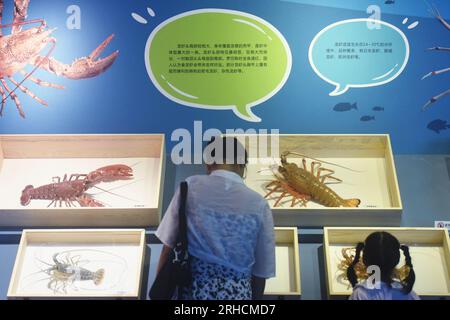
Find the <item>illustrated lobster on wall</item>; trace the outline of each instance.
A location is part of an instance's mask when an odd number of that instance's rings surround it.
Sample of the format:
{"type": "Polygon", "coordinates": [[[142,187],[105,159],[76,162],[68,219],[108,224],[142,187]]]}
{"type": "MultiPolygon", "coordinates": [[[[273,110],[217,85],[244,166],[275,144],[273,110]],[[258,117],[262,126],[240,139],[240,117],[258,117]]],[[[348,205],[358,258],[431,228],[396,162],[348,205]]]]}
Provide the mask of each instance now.
{"type": "MultiPolygon", "coordinates": [[[[434,6],[430,6],[430,11],[439,22],[450,32],[450,25],[441,15],[438,9],[434,6]]],[[[448,95],[450,95],[450,89],[449,89],[433,97],[423,106],[422,110],[425,110],[433,105],[434,103],[448,95]]],[[[450,67],[448,67],[443,69],[431,72],[424,76],[422,80],[427,78],[433,76],[439,75],[450,71],[450,67]]],[[[450,52],[450,47],[444,47],[439,46],[431,48],[427,49],[433,51],[439,51],[450,52]]]]}
{"type": "Polygon", "coordinates": [[[99,60],[99,56],[115,35],[111,35],[88,56],[75,60],[71,65],[65,64],[51,57],[56,45],[56,39],[50,36],[55,29],[48,29],[44,19],[26,20],[30,0],[14,0],[14,15],[12,24],[2,24],[3,9],[4,1],[0,0],[0,93],[2,100],[0,111],[2,117],[6,100],[10,98],[14,102],[21,117],[26,117],[16,92],[19,89],[41,104],[47,106],[46,102],[37,96],[22,84],[27,80],[29,80],[41,86],[59,89],[65,89],[60,85],[54,84],[32,77],[32,75],[38,68],[63,77],[76,80],[90,78],[97,76],[108,69],[114,62],[118,55],[118,50],[107,57],[99,60]],[[25,76],[23,80],[19,82],[12,77],[18,73],[25,76]],[[37,24],[38,26],[22,30],[23,25],[37,24]],[[34,66],[31,72],[27,73],[24,68],[29,65],[34,66]],[[3,35],[4,29],[11,27],[11,34],[3,35]],[[50,44],[50,49],[47,54],[41,52],[50,44]],[[6,80],[10,81],[14,87],[10,88],[6,80]]]}

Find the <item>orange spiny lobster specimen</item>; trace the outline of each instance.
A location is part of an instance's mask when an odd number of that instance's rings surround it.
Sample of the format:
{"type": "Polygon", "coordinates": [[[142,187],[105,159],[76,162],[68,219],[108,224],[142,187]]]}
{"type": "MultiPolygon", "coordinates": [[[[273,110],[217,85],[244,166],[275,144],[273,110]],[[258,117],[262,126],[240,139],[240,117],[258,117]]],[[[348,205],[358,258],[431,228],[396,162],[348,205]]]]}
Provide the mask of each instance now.
{"type": "Polygon", "coordinates": [[[278,193],[279,195],[274,205],[275,207],[279,206],[282,200],[291,196],[291,208],[298,204],[305,206],[308,202],[312,200],[327,207],[358,207],[361,202],[359,199],[342,199],[339,195],[326,185],[331,180],[335,182],[341,182],[343,181],[333,176],[334,172],[333,170],[322,168],[322,163],[318,161],[313,161],[308,171],[305,157],[302,160],[302,167],[297,166],[297,164],[288,162],[286,156],[293,155],[301,155],[294,152],[284,152],[281,156],[281,166],[278,167],[278,173],[275,173],[276,180],[271,181],[267,186],[268,192],[264,197],[267,198],[278,193]]]}
{"type": "Polygon", "coordinates": [[[102,203],[96,200],[90,195],[86,193],[87,190],[94,187],[103,190],[95,185],[101,183],[122,180],[127,180],[133,178],[133,170],[129,166],[118,164],[100,168],[87,174],[73,174],[68,178],[66,174],[62,180],[60,177],[53,177],[54,183],[35,188],[31,185],[26,186],[22,193],[21,200],[21,206],[27,206],[33,200],[50,200],[49,208],[53,203],[56,208],[58,202],[61,208],[64,201],[66,207],[70,207],[74,206],[74,201],[78,202],[81,207],[104,207],[102,203]]]}
{"type": "Polygon", "coordinates": [[[55,29],[48,29],[44,19],[26,20],[30,0],[14,0],[14,16],[12,24],[2,24],[3,6],[4,1],[0,0],[0,93],[2,100],[0,111],[2,117],[6,100],[10,97],[15,104],[21,117],[26,117],[19,99],[15,92],[19,89],[41,104],[47,106],[46,102],[38,97],[22,84],[28,79],[40,86],[64,89],[64,87],[32,77],[33,73],[38,69],[42,69],[51,73],[71,79],[84,79],[97,76],[108,69],[114,62],[118,55],[118,50],[102,60],[97,58],[112,39],[114,35],[110,36],[102,43],[88,56],[76,60],[70,65],[62,63],[51,57],[56,45],[56,39],[50,36],[55,29]],[[18,82],[12,76],[18,73],[25,75],[23,80],[18,82]],[[12,27],[11,35],[3,35],[2,29],[12,27]],[[22,30],[23,25],[37,24],[38,26],[22,30]],[[24,68],[29,65],[34,67],[31,72],[27,73],[24,68]],[[50,43],[50,48],[47,54],[40,54],[50,43]],[[13,89],[9,88],[12,83],[13,89]],[[6,83],[8,79],[11,84],[6,83]]]}

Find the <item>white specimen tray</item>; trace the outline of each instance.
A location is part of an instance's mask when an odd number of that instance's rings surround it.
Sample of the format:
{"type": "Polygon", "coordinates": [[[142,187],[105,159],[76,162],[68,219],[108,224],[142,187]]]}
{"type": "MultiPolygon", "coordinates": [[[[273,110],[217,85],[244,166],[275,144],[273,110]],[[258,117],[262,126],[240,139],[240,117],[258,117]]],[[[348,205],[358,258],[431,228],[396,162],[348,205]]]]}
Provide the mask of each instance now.
{"type": "MultiPolygon", "coordinates": [[[[99,189],[95,187],[85,192],[108,208],[119,208],[126,209],[130,208],[157,207],[159,199],[157,199],[158,193],[154,191],[154,184],[159,178],[160,161],[156,158],[116,158],[68,159],[5,159],[0,174],[0,201],[3,209],[22,209],[20,202],[20,196],[25,186],[30,185],[37,187],[53,183],[53,177],[61,177],[61,182],[66,173],[68,179],[71,174],[84,174],[105,166],[120,164],[130,166],[133,170],[134,179],[122,180],[98,184],[99,189]]],[[[30,209],[40,209],[51,208],[66,207],[66,203],[54,203],[50,205],[51,200],[32,200],[26,207],[30,209]]],[[[77,207],[82,207],[74,200],[71,204],[77,207]]]]}
{"type": "MultiPolygon", "coordinates": [[[[275,225],[280,226],[290,226],[294,225],[304,227],[331,226],[359,226],[368,224],[382,226],[399,226],[401,219],[402,205],[389,135],[292,135],[282,134],[277,136],[273,135],[235,135],[248,149],[250,160],[245,181],[249,187],[264,196],[268,193],[267,186],[274,179],[274,175],[280,162],[280,156],[283,152],[290,151],[306,156],[308,172],[312,161],[318,160],[323,162],[322,167],[335,171],[333,176],[344,181],[340,183],[333,183],[326,185],[344,199],[356,198],[361,200],[359,207],[352,208],[344,207],[326,207],[314,201],[309,201],[305,207],[298,205],[291,207],[291,198],[287,197],[276,206],[274,205],[281,193],[275,193],[269,196],[268,200],[274,215],[275,225]]],[[[287,160],[302,167],[303,156],[291,155],[287,160]]]]}
{"type": "Polygon", "coordinates": [[[99,226],[144,227],[159,224],[164,172],[164,135],[72,135],[30,136],[14,135],[12,136],[0,136],[0,226],[17,226],[21,227],[40,226],[99,226]],[[35,188],[56,182],[55,176],[63,179],[66,174],[68,179],[72,174],[87,174],[104,166],[122,164],[133,168],[133,179],[101,183],[84,192],[105,206],[101,207],[81,207],[77,201],[73,201],[69,204],[44,200],[33,199],[24,207],[19,200],[25,187],[31,185],[35,188]]]}
{"type": "Polygon", "coordinates": [[[298,233],[297,228],[275,228],[276,252],[276,276],[266,281],[265,295],[272,296],[301,296],[300,267],[300,263],[298,241],[298,233]]]}
{"type": "Polygon", "coordinates": [[[91,297],[106,298],[139,298],[141,287],[141,278],[145,246],[145,230],[24,230],[18,252],[8,293],[8,298],[87,298],[91,297]],[[77,268],[82,268],[94,273],[85,279],[78,278],[68,279],[51,268],[55,268],[54,255],[58,262],[70,264],[65,270],[82,270],[77,268]]]}
{"type": "MultiPolygon", "coordinates": [[[[324,233],[325,261],[326,259],[328,292],[331,297],[347,296],[351,294],[351,287],[347,281],[341,278],[342,272],[338,269],[338,265],[342,258],[341,252],[343,248],[355,247],[357,242],[363,242],[367,236],[373,232],[380,231],[386,231],[394,235],[401,243],[409,246],[416,277],[414,288],[415,292],[421,296],[430,296],[435,297],[450,296],[450,250],[447,230],[443,229],[409,228],[386,228],[382,229],[374,228],[325,228],[324,233]]],[[[399,267],[404,265],[404,258],[402,254],[399,267]]]]}

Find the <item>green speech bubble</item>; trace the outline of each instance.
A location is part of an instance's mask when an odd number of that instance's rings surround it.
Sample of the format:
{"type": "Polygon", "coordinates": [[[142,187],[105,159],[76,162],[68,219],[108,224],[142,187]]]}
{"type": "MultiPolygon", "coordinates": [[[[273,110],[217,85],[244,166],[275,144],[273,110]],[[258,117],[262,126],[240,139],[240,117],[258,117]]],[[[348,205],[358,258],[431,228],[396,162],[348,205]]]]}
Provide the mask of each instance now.
{"type": "Polygon", "coordinates": [[[252,113],[251,108],[269,99],[281,89],[289,77],[292,64],[291,51],[286,41],[279,31],[263,19],[243,12],[220,9],[204,9],[186,12],[173,17],[160,24],[151,34],[147,42],[145,53],[145,59],[147,70],[152,81],[159,91],[171,100],[186,106],[217,110],[232,109],[238,117],[248,121],[258,122],[262,120],[252,113]]]}

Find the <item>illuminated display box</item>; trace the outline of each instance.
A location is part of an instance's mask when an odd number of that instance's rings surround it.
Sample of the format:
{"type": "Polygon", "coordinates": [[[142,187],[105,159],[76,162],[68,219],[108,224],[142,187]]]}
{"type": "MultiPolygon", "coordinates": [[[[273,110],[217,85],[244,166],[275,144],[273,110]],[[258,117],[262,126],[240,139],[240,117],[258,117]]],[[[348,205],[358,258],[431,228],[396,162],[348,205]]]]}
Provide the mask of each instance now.
{"type": "MultiPolygon", "coordinates": [[[[294,163],[303,168],[302,159],[306,159],[306,170],[311,173],[311,163],[318,160],[323,162],[320,168],[324,168],[335,171],[332,176],[342,180],[339,184],[337,180],[328,179],[326,186],[342,198],[347,199],[357,198],[361,201],[358,207],[328,207],[313,200],[308,202],[303,207],[299,202],[292,208],[292,197],[288,194],[277,203],[282,193],[286,188],[281,188],[267,197],[273,212],[276,226],[290,226],[294,225],[303,227],[324,226],[361,226],[369,224],[380,226],[396,226],[400,225],[402,205],[392,150],[389,135],[306,135],[280,134],[277,141],[273,135],[233,135],[246,145],[250,158],[245,181],[248,186],[262,195],[266,196],[275,185],[269,186],[270,182],[276,180],[274,173],[279,172],[277,168],[280,163],[280,156],[285,152],[294,152],[302,155],[292,154],[287,156],[288,163],[294,163]]],[[[319,166],[315,165],[315,176],[319,166]]],[[[322,171],[322,175],[327,175],[328,171],[322,171]]]]}
{"type": "Polygon", "coordinates": [[[78,298],[107,298],[138,299],[141,294],[141,286],[145,253],[145,230],[135,229],[125,229],[79,230],[24,230],[21,239],[9,287],[8,294],[9,299],[33,298],[42,299],[53,298],[57,299],[78,298]]]}
{"type": "MultiPolygon", "coordinates": [[[[400,243],[409,246],[413,265],[416,276],[415,284],[413,289],[419,296],[438,297],[450,296],[450,248],[448,232],[446,229],[422,228],[354,228],[336,227],[336,228],[324,228],[324,249],[326,270],[327,286],[328,295],[332,298],[344,298],[350,295],[352,291],[349,282],[342,278],[342,271],[337,267],[342,259],[342,249],[352,247],[356,247],[357,242],[363,242],[369,234],[379,231],[385,231],[390,233],[396,237],[400,243]]],[[[398,268],[404,265],[404,257],[402,253],[398,268]]]]}
{"type": "Polygon", "coordinates": [[[276,254],[276,278],[267,279],[265,291],[265,295],[272,296],[301,296],[300,264],[298,240],[298,232],[297,228],[282,227],[280,228],[275,228],[276,254]]]}
{"type": "Polygon", "coordinates": [[[164,179],[165,158],[164,135],[0,135],[0,226],[28,227],[45,226],[78,226],[145,227],[158,224],[160,220],[161,202],[164,179]],[[71,175],[92,173],[89,177],[71,175]],[[86,178],[90,181],[83,185],[79,183],[86,178]],[[68,182],[63,182],[66,173],[68,182]],[[61,193],[67,198],[61,199],[61,193]]]}

